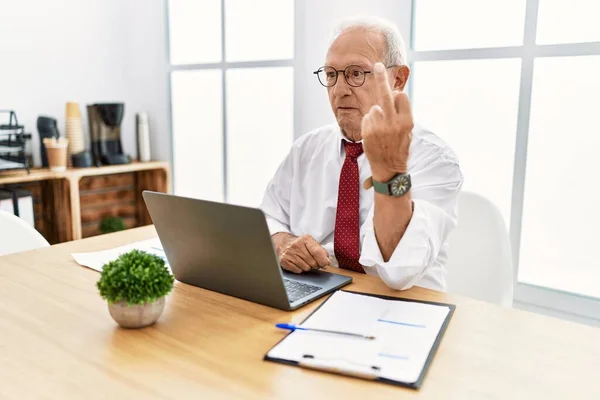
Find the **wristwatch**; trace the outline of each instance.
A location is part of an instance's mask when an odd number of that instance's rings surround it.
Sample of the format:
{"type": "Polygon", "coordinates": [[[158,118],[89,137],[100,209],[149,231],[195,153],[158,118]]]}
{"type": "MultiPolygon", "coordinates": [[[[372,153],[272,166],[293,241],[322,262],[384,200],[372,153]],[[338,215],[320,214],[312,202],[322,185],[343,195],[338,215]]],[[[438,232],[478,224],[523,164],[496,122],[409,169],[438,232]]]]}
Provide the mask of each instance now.
{"type": "Polygon", "coordinates": [[[387,182],[379,182],[373,179],[372,181],[374,189],[376,192],[388,195],[395,197],[400,197],[406,194],[410,189],[412,185],[411,182],[411,178],[409,174],[397,173],[392,179],[387,182]]]}

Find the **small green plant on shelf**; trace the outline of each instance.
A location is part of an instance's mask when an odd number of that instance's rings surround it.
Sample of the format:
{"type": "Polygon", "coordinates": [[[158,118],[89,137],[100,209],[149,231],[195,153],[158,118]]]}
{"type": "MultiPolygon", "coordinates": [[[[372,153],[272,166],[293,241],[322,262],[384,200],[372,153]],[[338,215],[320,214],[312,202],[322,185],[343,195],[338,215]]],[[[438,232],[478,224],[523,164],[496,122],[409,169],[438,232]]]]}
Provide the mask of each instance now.
{"type": "Polygon", "coordinates": [[[125,230],[126,228],[125,224],[122,218],[118,217],[110,216],[112,217],[106,217],[102,219],[99,229],[102,234],[105,234],[125,230]]]}

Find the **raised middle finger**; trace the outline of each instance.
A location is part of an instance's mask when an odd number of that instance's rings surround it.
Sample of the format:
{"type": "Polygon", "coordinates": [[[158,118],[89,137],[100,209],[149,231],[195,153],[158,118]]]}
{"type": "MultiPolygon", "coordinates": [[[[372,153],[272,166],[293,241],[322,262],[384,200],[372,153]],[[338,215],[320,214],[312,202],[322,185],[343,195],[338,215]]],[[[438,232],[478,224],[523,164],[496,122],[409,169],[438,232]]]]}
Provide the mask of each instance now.
{"type": "Polygon", "coordinates": [[[391,89],[385,67],[381,62],[377,62],[374,66],[374,72],[375,84],[377,92],[377,101],[384,111],[385,115],[391,115],[395,112],[394,102],[391,89]]]}

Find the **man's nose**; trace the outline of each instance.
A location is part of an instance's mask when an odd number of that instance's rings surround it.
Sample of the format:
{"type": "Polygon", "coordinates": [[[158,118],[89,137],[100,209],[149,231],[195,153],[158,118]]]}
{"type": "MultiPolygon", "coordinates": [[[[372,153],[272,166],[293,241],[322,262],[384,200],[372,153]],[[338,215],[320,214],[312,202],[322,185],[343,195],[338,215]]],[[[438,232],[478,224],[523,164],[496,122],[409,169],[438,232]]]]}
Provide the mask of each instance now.
{"type": "Polygon", "coordinates": [[[336,84],[334,85],[332,89],[334,95],[339,96],[349,95],[351,92],[350,86],[347,82],[343,74],[339,74],[338,77],[336,84]]]}

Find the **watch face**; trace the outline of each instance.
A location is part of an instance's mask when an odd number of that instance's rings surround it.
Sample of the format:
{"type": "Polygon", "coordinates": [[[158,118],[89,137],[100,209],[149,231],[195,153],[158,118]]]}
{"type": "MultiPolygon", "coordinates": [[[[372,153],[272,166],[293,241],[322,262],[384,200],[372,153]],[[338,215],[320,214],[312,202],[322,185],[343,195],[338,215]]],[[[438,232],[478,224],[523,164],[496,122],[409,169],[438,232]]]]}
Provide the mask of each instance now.
{"type": "Polygon", "coordinates": [[[399,175],[401,176],[397,176],[391,184],[391,189],[392,195],[397,196],[401,196],[405,194],[410,188],[411,182],[410,184],[410,179],[408,175],[399,175]]]}

